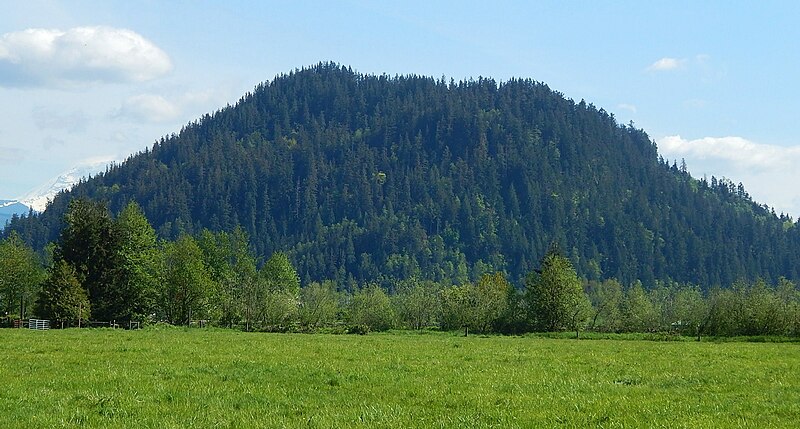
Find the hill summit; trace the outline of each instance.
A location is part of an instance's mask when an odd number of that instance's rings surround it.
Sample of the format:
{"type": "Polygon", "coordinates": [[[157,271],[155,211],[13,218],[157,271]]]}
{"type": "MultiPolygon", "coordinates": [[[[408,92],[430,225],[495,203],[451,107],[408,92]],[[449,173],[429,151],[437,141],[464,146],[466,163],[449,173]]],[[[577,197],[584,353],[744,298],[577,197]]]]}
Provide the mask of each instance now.
{"type": "Polygon", "coordinates": [[[774,280],[781,276],[797,279],[800,265],[800,234],[794,221],[752,201],[742,185],[715,178],[696,180],[683,167],[660,158],[655,144],[642,129],[619,124],[611,113],[584,101],[576,102],[531,79],[450,81],[419,76],[364,75],[334,63],[322,63],[263,82],[234,105],[205,116],[105,172],[57,196],[44,213],[13,222],[9,228],[39,247],[57,238],[68,201],[78,195],[106,201],[115,213],[131,200],[137,201],[161,236],[170,238],[204,229],[230,230],[239,225],[248,233],[258,255],[284,249],[304,280],[334,279],[343,282],[386,281],[413,276],[458,283],[490,271],[504,271],[516,282],[537,265],[550,246],[556,244],[586,279],[616,278],[628,284],[640,279],[646,285],[668,280],[723,287],[741,278],[774,280]]]}

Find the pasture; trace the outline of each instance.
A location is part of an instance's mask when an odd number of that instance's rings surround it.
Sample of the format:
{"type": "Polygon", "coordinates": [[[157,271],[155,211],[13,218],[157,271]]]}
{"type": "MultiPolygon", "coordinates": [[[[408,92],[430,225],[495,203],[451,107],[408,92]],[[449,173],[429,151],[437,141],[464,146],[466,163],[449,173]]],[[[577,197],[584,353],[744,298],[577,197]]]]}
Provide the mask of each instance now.
{"type": "Polygon", "coordinates": [[[446,333],[417,334],[405,332],[361,336],[251,333],[209,329],[158,328],[132,331],[102,329],[37,331],[0,329],[0,428],[254,428],[293,427],[327,428],[344,427],[419,428],[598,427],[797,427],[800,417],[800,344],[676,342],[554,339],[537,337],[462,337],[446,333]]]}

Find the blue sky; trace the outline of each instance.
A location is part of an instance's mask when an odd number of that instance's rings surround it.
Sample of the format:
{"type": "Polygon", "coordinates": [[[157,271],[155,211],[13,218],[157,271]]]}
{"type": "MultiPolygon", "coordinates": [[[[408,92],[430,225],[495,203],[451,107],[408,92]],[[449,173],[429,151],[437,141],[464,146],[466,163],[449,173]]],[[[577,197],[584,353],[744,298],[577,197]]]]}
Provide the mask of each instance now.
{"type": "Polygon", "coordinates": [[[632,120],[656,141],[666,159],[685,159],[694,177],[715,175],[743,183],[754,198],[796,218],[800,213],[800,124],[795,110],[800,93],[799,2],[563,1],[375,1],[272,2],[268,1],[0,1],[0,167],[0,199],[19,197],[71,167],[99,160],[122,159],[203,114],[234,102],[258,83],[294,69],[331,59],[363,73],[418,74],[459,79],[482,76],[503,80],[518,76],[542,81],[571,98],[590,102],[615,114],[622,124],[632,120]]]}

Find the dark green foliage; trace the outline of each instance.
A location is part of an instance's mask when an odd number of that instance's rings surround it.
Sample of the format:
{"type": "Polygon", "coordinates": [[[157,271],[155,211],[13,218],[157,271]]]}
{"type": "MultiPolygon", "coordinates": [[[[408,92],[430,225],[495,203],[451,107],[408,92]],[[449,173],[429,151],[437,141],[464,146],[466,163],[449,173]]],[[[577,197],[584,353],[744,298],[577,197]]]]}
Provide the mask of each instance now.
{"type": "Polygon", "coordinates": [[[93,320],[107,321],[142,320],[155,310],[158,291],[159,252],[155,232],[137,204],[129,202],[116,219],[112,218],[105,204],[84,199],[77,199],[72,201],[65,215],[65,225],[54,252],[54,265],[64,262],[74,270],[77,281],[86,292],[91,305],[93,320]]]}
{"type": "MultiPolygon", "coordinates": [[[[483,273],[477,281],[443,288],[438,282],[413,277],[390,284],[389,292],[375,283],[337,291],[334,281],[314,282],[302,289],[297,273],[286,255],[278,251],[258,269],[246,234],[238,228],[231,233],[203,231],[197,240],[187,234],[156,247],[153,229],[134,204],[128,206],[117,219],[106,220],[107,212],[101,204],[77,200],[68,213],[64,241],[57,244],[45,283],[38,293],[38,315],[70,325],[77,319],[88,319],[91,308],[98,304],[112,310],[117,320],[126,315],[132,320],[150,321],[149,313],[172,324],[202,323],[268,331],[319,331],[363,333],[400,326],[413,329],[434,328],[488,333],[495,332],[518,334],[532,330],[547,331],[574,330],[577,335],[589,319],[589,330],[609,332],[645,332],[663,335],[712,336],[770,335],[793,336],[800,335],[800,291],[792,281],[781,277],[777,283],[737,281],[731,289],[714,288],[706,294],[695,285],[656,281],[656,287],[646,290],[638,280],[625,289],[616,279],[581,282],[568,258],[560,254],[554,245],[543,259],[541,267],[528,275],[525,291],[516,290],[501,272],[485,272],[487,268],[478,264],[476,270],[483,273]],[[112,256],[100,266],[116,275],[92,298],[83,281],[91,276],[80,272],[62,255],[82,254],[73,243],[88,243],[95,253],[86,252],[88,272],[95,268],[95,254],[112,256]],[[93,240],[103,228],[95,228],[110,223],[112,240],[93,240]]],[[[33,252],[14,235],[0,244],[0,277],[4,299],[20,295],[23,303],[28,299],[18,291],[38,289],[37,273],[42,273],[33,252]]],[[[99,319],[95,311],[91,311],[93,321],[111,321],[99,319]]]]}
{"type": "Polygon", "coordinates": [[[71,201],[65,216],[65,224],[55,254],[55,261],[63,261],[75,270],[77,280],[87,292],[89,300],[92,304],[92,317],[97,320],[109,321],[115,319],[119,312],[125,312],[123,307],[127,304],[117,295],[123,292],[115,287],[119,277],[122,266],[119,259],[122,255],[120,243],[120,235],[116,233],[113,220],[105,204],[80,198],[71,201]]]}
{"type": "MultiPolygon", "coordinates": [[[[592,280],[616,278],[625,285],[640,279],[648,289],[658,280],[697,284],[705,288],[730,285],[737,279],[797,279],[800,265],[800,230],[788,216],[778,216],[752,201],[743,188],[723,179],[697,180],[676,165],[659,158],[655,145],[643,130],[617,123],[613,115],[586,102],[573,102],[538,81],[514,79],[500,84],[488,78],[454,83],[417,76],[364,76],[330,62],[277,77],[243,97],[236,105],[205,116],[125,162],[59,196],[44,214],[15,220],[9,227],[38,249],[57,238],[70,200],[84,196],[106,200],[114,213],[135,199],[162,238],[174,239],[182,233],[196,234],[205,229],[230,232],[238,225],[249,235],[256,255],[268,255],[284,249],[304,282],[332,279],[345,288],[373,281],[390,288],[393,279],[416,277],[445,284],[465,284],[487,272],[502,271],[518,285],[554,241],[560,245],[580,276],[592,280]]],[[[101,273],[78,269],[79,276],[89,275],[92,297],[101,273]]],[[[111,314],[103,304],[96,311],[111,314]]]]}
{"type": "Polygon", "coordinates": [[[71,323],[75,323],[81,320],[88,320],[91,313],[91,306],[86,291],[79,282],[74,268],[63,260],[58,260],[50,269],[50,273],[39,294],[37,302],[37,315],[42,318],[71,323]]]}

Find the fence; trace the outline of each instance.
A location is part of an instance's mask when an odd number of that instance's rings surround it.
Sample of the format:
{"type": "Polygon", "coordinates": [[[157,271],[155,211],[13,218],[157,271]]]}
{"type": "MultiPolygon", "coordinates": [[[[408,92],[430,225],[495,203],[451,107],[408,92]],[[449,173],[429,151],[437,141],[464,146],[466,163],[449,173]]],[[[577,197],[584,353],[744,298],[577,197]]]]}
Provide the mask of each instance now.
{"type": "Polygon", "coordinates": [[[37,319],[30,319],[28,323],[28,327],[29,329],[38,330],[49,330],[50,328],[50,322],[49,320],[37,319]]]}
{"type": "Polygon", "coordinates": [[[42,330],[70,328],[103,328],[101,327],[116,329],[136,330],[142,328],[142,322],[138,321],[113,321],[109,322],[91,321],[80,321],[58,320],[54,321],[43,319],[22,319],[0,318],[0,328],[27,328],[33,330],[42,330]]]}

